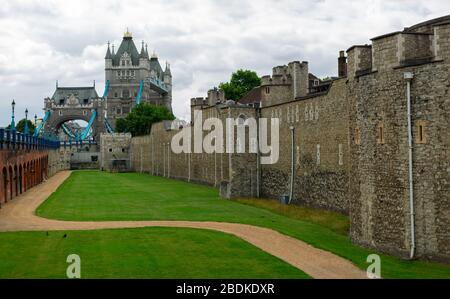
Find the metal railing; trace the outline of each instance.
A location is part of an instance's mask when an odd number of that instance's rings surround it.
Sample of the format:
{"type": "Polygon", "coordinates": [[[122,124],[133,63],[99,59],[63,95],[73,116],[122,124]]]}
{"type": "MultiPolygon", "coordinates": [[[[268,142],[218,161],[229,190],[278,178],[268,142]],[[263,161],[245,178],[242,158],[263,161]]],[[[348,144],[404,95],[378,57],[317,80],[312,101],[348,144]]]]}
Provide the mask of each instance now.
{"type": "Polygon", "coordinates": [[[57,138],[50,136],[44,136],[43,138],[21,133],[14,130],[10,130],[2,128],[0,128],[0,149],[27,150],[37,150],[58,149],[60,146],[60,142],[57,138]]]}
{"type": "Polygon", "coordinates": [[[58,142],[60,143],[60,147],[66,148],[69,147],[80,147],[84,146],[97,145],[97,141],[96,143],[94,140],[88,139],[90,140],[78,140],[62,141],[58,142]]]}

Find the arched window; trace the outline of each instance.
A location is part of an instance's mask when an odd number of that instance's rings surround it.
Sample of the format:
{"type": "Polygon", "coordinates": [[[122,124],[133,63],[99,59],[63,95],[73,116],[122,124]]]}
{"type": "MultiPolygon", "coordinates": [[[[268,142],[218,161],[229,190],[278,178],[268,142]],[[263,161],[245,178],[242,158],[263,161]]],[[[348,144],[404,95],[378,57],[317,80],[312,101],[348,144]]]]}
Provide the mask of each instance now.
{"type": "Polygon", "coordinates": [[[240,114],[237,120],[237,124],[240,126],[243,126],[244,125],[247,118],[245,115],[241,114],[240,114]]]}

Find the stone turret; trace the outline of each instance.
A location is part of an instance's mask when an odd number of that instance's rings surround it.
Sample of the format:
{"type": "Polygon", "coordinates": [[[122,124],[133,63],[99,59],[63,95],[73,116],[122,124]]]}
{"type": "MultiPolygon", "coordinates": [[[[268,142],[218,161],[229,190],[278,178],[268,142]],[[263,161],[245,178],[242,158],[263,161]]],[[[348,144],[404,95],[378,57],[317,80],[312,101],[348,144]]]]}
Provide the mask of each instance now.
{"type": "Polygon", "coordinates": [[[143,40],[139,51],[134,42],[132,34],[128,30],[123,34],[123,39],[116,52],[111,50],[109,44],[106,52],[105,61],[105,81],[109,81],[108,102],[109,111],[108,116],[108,120],[114,128],[115,124],[115,119],[124,117],[131,111],[138,100],[143,103],[147,103],[159,106],[167,106],[171,111],[172,97],[172,76],[168,65],[164,71],[155,53],[151,58],[149,57],[147,46],[143,40]]]}
{"type": "Polygon", "coordinates": [[[146,70],[149,71],[150,67],[149,63],[149,59],[148,54],[144,47],[144,41],[142,41],[142,45],[139,57],[139,65],[141,68],[146,70]]]}
{"type": "Polygon", "coordinates": [[[300,63],[299,61],[295,61],[288,64],[292,79],[293,90],[293,94],[294,98],[304,97],[308,94],[309,88],[309,73],[308,62],[304,61],[300,63]]]}
{"type": "Polygon", "coordinates": [[[219,103],[224,103],[225,101],[225,94],[223,90],[221,89],[216,88],[209,90],[208,93],[207,101],[209,106],[214,106],[219,103]]]}
{"type": "Polygon", "coordinates": [[[164,83],[168,91],[168,94],[170,101],[168,109],[172,110],[172,76],[170,68],[170,65],[167,61],[166,63],[166,67],[164,73],[164,83]]]}
{"type": "Polygon", "coordinates": [[[112,66],[112,58],[113,58],[110,48],[110,44],[108,41],[108,46],[106,55],[105,56],[105,68],[111,68],[112,66]]]}
{"type": "Polygon", "coordinates": [[[167,61],[166,63],[166,67],[164,73],[164,82],[166,85],[170,85],[171,87],[172,83],[172,76],[170,68],[170,65],[167,61]]]}

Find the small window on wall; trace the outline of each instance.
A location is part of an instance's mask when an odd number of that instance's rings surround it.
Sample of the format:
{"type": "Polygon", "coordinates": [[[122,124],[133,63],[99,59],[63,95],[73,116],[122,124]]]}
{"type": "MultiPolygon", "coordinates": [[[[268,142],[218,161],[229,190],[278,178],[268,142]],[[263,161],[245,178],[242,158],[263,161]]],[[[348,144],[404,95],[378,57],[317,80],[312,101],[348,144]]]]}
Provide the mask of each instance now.
{"type": "Polygon", "coordinates": [[[425,131],[426,126],[426,122],[422,120],[420,120],[416,122],[416,143],[419,144],[425,144],[427,143],[425,131]]]}
{"type": "Polygon", "coordinates": [[[377,143],[380,144],[385,144],[385,133],[384,126],[381,122],[377,127],[377,143]]]}
{"type": "Polygon", "coordinates": [[[355,131],[354,138],[354,142],[356,145],[360,145],[361,143],[361,133],[359,128],[356,128],[355,131]]]}
{"type": "Polygon", "coordinates": [[[316,164],[319,165],[320,165],[321,161],[321,148],[320,144],[317,144],[316,147],[316,164]]]}
{"type": "Polygon", "coordinates": [[[270,87],[266,87],[265,89],[265,93],[268,94],[270,94],[270,87]]]}

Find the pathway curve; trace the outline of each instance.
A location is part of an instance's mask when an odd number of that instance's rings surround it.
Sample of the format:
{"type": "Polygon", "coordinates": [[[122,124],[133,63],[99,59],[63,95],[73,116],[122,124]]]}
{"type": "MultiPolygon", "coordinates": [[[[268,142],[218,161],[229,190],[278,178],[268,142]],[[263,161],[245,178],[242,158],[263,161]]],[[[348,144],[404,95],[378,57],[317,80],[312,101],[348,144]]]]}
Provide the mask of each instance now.
{"type": "Polygon", "coordinates": [[[0,211],[0,231],[43,231],[66,230],[90,230],[124,228],[163,227],[175,227],[205,229],[223,232],[236,236],[296,267],[314,278],[338,279],[351,278],[367,278],[366,273],[358,268],[350,262],[329,252],[315,248],[297,239],[279,233],[273,230],[244,224],[213,222],[171,221],[123,221],[89,222],[60,221],[42,218],[35,215],[35,210],[44,201],[70,176],[71,171],[63,171],[50,178],[47,182],[33,188],[2,207],[0,211]]]}

